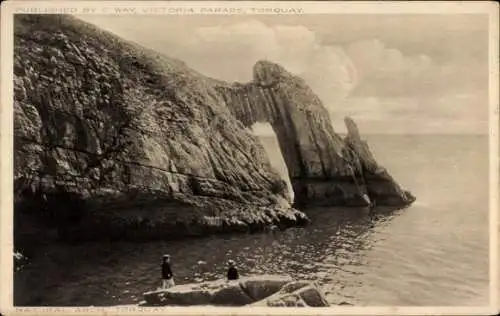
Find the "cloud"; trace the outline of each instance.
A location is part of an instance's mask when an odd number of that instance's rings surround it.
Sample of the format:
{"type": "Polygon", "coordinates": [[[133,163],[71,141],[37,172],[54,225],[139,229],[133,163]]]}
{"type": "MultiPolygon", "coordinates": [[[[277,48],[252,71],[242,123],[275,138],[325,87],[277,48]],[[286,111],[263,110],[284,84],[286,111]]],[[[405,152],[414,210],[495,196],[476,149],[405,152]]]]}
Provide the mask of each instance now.
{"type": "Polygon", "coordinates": [[[362,69],[361,75],[368,75],[373,72],[377,71],[396,72],[404,71],[407,72],[421,71],[431,67],[432,61],[430,57],[424,54],[413,56],[406,56],[400,51],[398,49],[386,47],[385,43],[378,39],[371,39],[369,40],[365,40],[353,42],[347,45],[346,49],[348,54],[353,60],[357,67],[362,69]]]}
{"type": "MultiPolygon", "coordinates": [[[[256,18],[216,24],[216,19],[204,21],[201,25],[199,17],[168,23],[163,20],[145,19],[141,25],[132,25],[123,18],[117,18],[112,23],[102,19],[97,23],[125,38],[134,40],[169,56],[183,60],[186,64],[205,75],[230,82],[234,81],[247,82],[252,79],[252,68],[256,61],[263,59],[278,62],[291,72],[304,78],[330,111],[337,131],[343,129],[343,116],[349,115],[359,122],[360,127],[375,132],[383,132],[384,127],[394,131],[412,133],[453,131],[458,132],[483,130],[487,119],[487,102],[488,70],[487,60],[480,59],[478,54],[468,53],[459,37],[453,37],[455,50],[440,50],[439,58],[435,59],[431,49],[419,52],[417,46],[408,39],[408,45],[413,45],[411,49],[405,46],[404,38],[387,42],[381,32],[379,38],[358,39],[362,35],[358,29],[357,39],[336,44],[331,40],[335,34],[348,34],[350,30],[337,28],[330,30],[328,25],[310,27],[295,22],[287,25],[276,23],[264,23],[256,18]],[[324,41],[329,34],[329,43],[324,41]]],[[[435,38],[431,46],[438,50],[439,42],[435,38]]],[[[424,40],[432,28],[428,28],[427,33],[421,35],[420,41],[424,40]]],[[[474,47],[473,52],[481,52],[480,47],[474,47]]],[[[400,21],[387,30],[404,23],[400,21]]]]}
{"type": "Polygon", "coordinates": [[[255,19],[234,24],[200,27],[194,31],[189,49],[185,46],[177,56],[204,74],[228,81],[249,81],[252,77],[252,67],[257,60],[264,59],[278,62],[291,72],[304,78],[324,102],[326,107],[335,111],[345,98],[356,96],[375,96],[380,98],[395,97],[408,97],[420,99],[432,94],[458,93],[478,90],[487,85],[487,70],[478,62],[473,60],[468,63],[450,60],[447,64],[435,63],[429,56],[422,54],[408,56],[395,48],[387,47],[383,41],[376,39],[358,41],[341,46],[323,44],[320,37],[313,31],[303,26],[267,25],[255,19]]]}
{"type": "Polygon", "coordinates": [[[202,27],[195,30],[196,40],[192,42],[191,53],[183,54],[184,58],[189,65],[210,76],[229,81],[250,81],[252,77],[252,67],[258,60],[265,59],[277,62],[283,66],[289,71],[304,78],[317,94],[328,96],[346,96],[354,86],[356,79],[355,68],[350,59],[340,47],[322,45],[314,32],[303,26],[292,26],[278,25],[271,27],[254,19],[246,22],[224,26],[202,27]],[[212,56],[215,62],[205,62],[206,56],[212,56]]]}
{"type": "Polygon", "coordinates": [[[479,90],[465,93],[447,94],[440,96],[433,96],[417,98],[409,96],[399,97],[356,96],[348,98],[338,105],[336,110],[330,112],[333,125],[336,131],[342,133],[347,132],[342,119],[346,116],[353,117],[358,124],[362,133],[419,134],[446,134],[451,133],[482,134],[487,133],[488,125],[488,113],[487,109],[488,95],[479,90]]]}
{"type": "Polygon", "coordinates": [[[487,64],[479,62],[475,59],[467,60],[450,58],[446,63],[436,63],[428,56],[423,54],[412,56],[405,56],[399,50],[392,48],[387,48],[383,42],[377,39],[354,42],[347,47],[347,54],[353,60],[361,80],[354,93],[358,95],[407,95],[426,94],[435,93],[440,94],[450,91],[474,90],[487,85],[487,64]]]}

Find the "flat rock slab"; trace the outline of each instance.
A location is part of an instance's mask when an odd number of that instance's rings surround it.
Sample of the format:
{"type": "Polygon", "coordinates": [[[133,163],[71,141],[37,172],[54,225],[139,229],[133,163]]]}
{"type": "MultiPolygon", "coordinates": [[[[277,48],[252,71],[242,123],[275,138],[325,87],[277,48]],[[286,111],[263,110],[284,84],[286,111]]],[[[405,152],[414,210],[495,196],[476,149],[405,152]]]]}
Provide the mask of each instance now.
{"type": "Polygon", "coordinates": [[[260,301],[251,304],[251,306],[272,307],[327,307],[331,305],[326,300],[324,293],[321,290],[318,285],[313,282],[305,281],[293,281],[285,285],[276,293],[260,301]]]}
{"type": "Polygon", "coordinates": [[[318,307],[329,306],[323,294],[318,286],[312,282],[302,281],[294,281],[290,276],[276,275],[264,275],[260,276],[246,277],[236,281],[219,280],[193,284],[178,285],[168,289],[148,292],[144,293],[144,302],[140,305],[147,306],[163,306],[172,305],[181,306],[204,305],[227,306],[273,306],[318,307]]]}

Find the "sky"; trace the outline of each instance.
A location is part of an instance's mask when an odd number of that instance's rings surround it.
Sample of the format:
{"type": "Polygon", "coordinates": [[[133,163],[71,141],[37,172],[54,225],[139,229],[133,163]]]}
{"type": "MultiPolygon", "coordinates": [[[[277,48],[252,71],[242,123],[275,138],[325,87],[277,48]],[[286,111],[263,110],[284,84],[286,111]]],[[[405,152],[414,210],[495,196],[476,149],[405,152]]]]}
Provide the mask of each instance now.
{"type": "Polygon", "coordinates": [[[169,56],[183,60],[190,67],[208,76],[231,82],[247,82],[252,80],[252,68],[256,61],[264,59],[279,63],[289,71],[305,79],[329,111],[334,128],[337,132],[345,132],[344,116],[352,116],[363,134],[484,134],[488,132],[488,17],[484,15],[383,15],[379,14],[317,15],[285,16],[253,15],[249,16],[131,15],[87,15],[78,17],[119,35],[169,56]]]}

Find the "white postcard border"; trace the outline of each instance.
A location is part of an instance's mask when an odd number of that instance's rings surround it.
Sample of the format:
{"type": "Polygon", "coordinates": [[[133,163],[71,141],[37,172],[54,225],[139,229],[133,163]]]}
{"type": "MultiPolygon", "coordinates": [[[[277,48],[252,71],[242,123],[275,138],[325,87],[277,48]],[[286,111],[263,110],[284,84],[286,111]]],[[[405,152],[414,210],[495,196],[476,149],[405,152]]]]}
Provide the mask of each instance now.
{"type": "Polygon", "coordinates": [[[414,1],[410,2],[356,2],[352,1],[340,2],[295,2],[281,1],[267,2],[237,1],[59,1],[8,1],[1,4],[1,74],[0,147],[2,154],[0,158],[0,210],[0,246],[0,313],[7,315],[71,314],[78,315],[213,315],[329,315],[333,314],[352,315],[393,315],[449,315],[496,314],[499,310],[499,270],[498,261],[500,224],[498,211],[499,205],[499,91],[498,69],[499,65],[499,28],[498,3],[485,1],[437,2],[414,1]],[[13,276],[12,243],[13,231],[12,225],[13,185],[12,177],[13,163],[13,115],[12,111],[13,97],[13,17],[15,13],[78,14],[287,14],[349,14],[353,13],[380,14],[424,13],[429,14],[482,13],[489,15],[489,33],[490,67],[489,96],[490,106],[489,121],[490,213],[490,306],[474,307],[409,307],[405,306],[373,307],[353,307],[337,306],[329,308],[249,308],[189,307],[143,307],[123,306],[101,308],[89,307],[64,308],[60,307],[13,307],[13,276]]]}

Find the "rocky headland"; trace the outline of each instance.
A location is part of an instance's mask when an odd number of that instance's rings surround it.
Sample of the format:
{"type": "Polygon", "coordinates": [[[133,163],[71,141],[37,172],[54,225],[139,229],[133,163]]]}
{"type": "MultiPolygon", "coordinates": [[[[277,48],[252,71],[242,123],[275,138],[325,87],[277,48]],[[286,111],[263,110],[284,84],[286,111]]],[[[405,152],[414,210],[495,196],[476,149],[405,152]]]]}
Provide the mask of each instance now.
{"type": "Polygon", "coordinates": [[[402,189],[383,167],[376,162],[366,142],[361,139],[357,126],[351,118],[346,117],[345,122],[348,132],[344,139],[334,131],[329,114],[319,98],[302,78],[292,75],[279,65],[268,61],[258,61],[254,67],[254,80],[246,84],[231,84],[219,83],[214,87],[222,95],[227,106],[235,117],[247,126],[260,122],[269,122],[276,134],[287,166],[295,197],[295,206],[308,205],[335,206],[362,206],[377,205],[395,207],[405,207],[416,199],[411,193],[402,189]]]}
{"type": "Polygon", "coordinates": [[[294,76],[278,65],[267,61],[257,61],[254,70],[254,81],[244,84],[229,84],[203,76],[179,61],[158,54],[70,16],[40,15],[15,15],[14,60],[14,186],[16,235],[27,227],[27,218],[54,228],[63,239],[86,240],[109,239],[131,240],[199,236],[214,233],[260,230],[272,224],[282,228],[308,224],[307,216],[297,209],[302,205],[365,206],[371,203],[403,208],[416,199],[396,183],[385,169],[377,164],[367,145],[361,138],[354,122],[346,117],[349,134],[344,139],[335,133],[326,110],[319,99],[301,78],[294,76]],[[256,122],[269,122],[275,130],[291,178],[295,199],[291,201],[285,182],[272,167],[261,144],[248,127],[256,122]]]}

